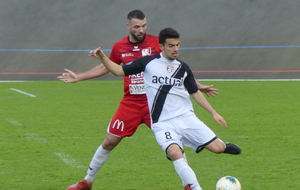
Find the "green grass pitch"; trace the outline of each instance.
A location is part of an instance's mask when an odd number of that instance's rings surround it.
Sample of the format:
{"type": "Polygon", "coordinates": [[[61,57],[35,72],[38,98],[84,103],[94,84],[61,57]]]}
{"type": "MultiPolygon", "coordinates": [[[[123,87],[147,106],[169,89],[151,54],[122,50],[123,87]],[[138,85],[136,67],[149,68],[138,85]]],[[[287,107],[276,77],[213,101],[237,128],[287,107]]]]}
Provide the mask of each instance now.
{"type": "MultiPolygon", "coordinates": [[[[68,186],[80,180],[85,176],[88,165],[96,149],[103,140],[106,134],[106,128],[118,105],[123,93],[123,86],[122,81],[88,81],[72,84],[65,84],[58,81],[53,82],[22,82],[0,83],[0,173],[1,189],[13,190],[22,189],[45,190],[64,189],[68,186]]],[[[217,97],[208,99],[213,106],[227,121],[229,128],[225,130],[214,122],[213,118],[200,107],[194,103],[195,113],[225,142],[233,142],[239,145],[243,151],[241,155],[215,154],[205,150],[199,154],[194,153],[191,149],[185,148],[189,163],[194,170],[203,189],[208,190],[213,190],[218,179],[226,175],[232,175],[239,179],[243,190],[271,190],[275,189],[292,190],[299,190],[300,182],[298,178],[300,161],[299,140],[300,114],[299,105],[300,83],[295,81],[206,81],[203,84],[212,84],[220,90],[217,97]]],[[[182,189],[180,180],[175,171],[171,162],[166,159],[164,153],[157,144],[151,131],[145,125],[141,125],[133,137],[124,139],[122,143],[112,152],[107,162],[98,175],[94,184],[93,190],[105,189],[110,190],[178,190],[182,189]]]]}

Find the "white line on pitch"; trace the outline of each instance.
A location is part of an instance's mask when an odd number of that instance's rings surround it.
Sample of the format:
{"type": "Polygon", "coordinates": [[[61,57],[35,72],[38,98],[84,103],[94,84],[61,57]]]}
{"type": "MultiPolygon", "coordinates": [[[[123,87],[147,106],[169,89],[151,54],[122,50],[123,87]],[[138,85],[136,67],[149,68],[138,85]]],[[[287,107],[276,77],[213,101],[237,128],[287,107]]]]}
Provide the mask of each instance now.
{"type": "Polygon", "coordinates": [[[60,159],[68,165],[75,168],[83,168],[86,166],[84,166],[77,161],[77,160],[73,158],[69,155],[65,153],[63,153],[55,152],[54,154],[60,157],[60,159]]]}
{"type": "Polygon", "coordinates": [[[36,97],[36,96],[25,92],[17,89],[11,88],[9,89],[20,93],[23,94],[27,95],[31,97],[36,97]]]}
{"type": "Polygon", "coordinates": [[[42,143],[47,143],[47,140],[45,138],[41,138],[35,134],[33,133],[26,133],[26,138],[28,139],[32,139],[38,141],[42,143]]]}
{"type": "Polygon", "coordinates": [[[5,83],[10,82],[27,82],[25,81],[0,81],[1,82],[7,82],[5,83]]]}
{"type": "MultiPolygon", "coordinates": [[[[82,140],[87,139],[91,139],[91,137],[48,137],[48,139],[59,139],[57,138],[64,139],[84,139],[82,140]]],[[[106,137],[100,137],[98,138],[103,138],[103,139],[106,137]]]]}
{"type": "Polygon", "coordinates": [[[21,126],[21,124],[13,119],[11,118],[6,118],[6,120],[10,123],[15,126],[21,126]]]}

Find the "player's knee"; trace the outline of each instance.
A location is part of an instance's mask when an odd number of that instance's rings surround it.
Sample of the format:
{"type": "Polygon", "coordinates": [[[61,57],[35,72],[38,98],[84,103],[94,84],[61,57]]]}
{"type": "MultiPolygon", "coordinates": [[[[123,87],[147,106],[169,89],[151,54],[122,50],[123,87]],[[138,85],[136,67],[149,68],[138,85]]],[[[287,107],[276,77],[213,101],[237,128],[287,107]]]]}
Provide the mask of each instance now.
{"type": "Polygon", "coordinates": [[[225,148],[224,146],[219,146],[215,147],[215,148],[213,152],[219,154],[224,152],[225,148]]]}
{"type": "Polygon", "coordinates": [[[218,154],[223,153],[225,149],[225,145],[221,142],[216,142],[218,143],[215,143],[213,148],[213,152],[218,154]]]}
{"type": "Polygon", "coordinates": [[[204,148],[206,148],[212,152],[219,154],[224,152],[226,146],[225,145],[221,140],[217,139],[214,140],[214,141],[209,144],[204,148]]]}
{"type": "Polygon", "coordinates": [[[166,151],[168,159],[172,160],[172,161],[176,160],[180,158],[183,158],[183,151],[181,147],[177,144],[171,144],[167,149],[166,151]]]}
{"type": "Polygon", "coordinates": [[[118,137],[112,136],[107,136],[103,142],[102,144],[102,148],[106,149],[104,150],[109,150],[109,151],[113,150],[121,141],[123,139],[118,137]]]}
{"type": "Polygon", "coordinates": [[[225,143],[220,139],[218,137],[214,142],[214,149],[215,151],[214,152],[218,154],[221,153],[223,153],[226,147],[225,143]]]}

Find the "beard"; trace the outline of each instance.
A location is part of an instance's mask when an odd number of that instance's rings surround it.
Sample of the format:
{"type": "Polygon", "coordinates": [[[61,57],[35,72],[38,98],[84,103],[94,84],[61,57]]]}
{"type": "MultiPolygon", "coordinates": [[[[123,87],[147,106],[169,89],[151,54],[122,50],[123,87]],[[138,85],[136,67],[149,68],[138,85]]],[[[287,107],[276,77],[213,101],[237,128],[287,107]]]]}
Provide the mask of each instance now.
{"type": "Polygon", "coordinates": [[[131,35],[134,39],[135,40],[139,42],[143,41],[145,38],[146,33],[145,35],[145,33],[141,33],[137,35],[135,35],[135,34],[131,32],[131,35]],[[138,36],[141,35],[143,36],[138,36]]]}

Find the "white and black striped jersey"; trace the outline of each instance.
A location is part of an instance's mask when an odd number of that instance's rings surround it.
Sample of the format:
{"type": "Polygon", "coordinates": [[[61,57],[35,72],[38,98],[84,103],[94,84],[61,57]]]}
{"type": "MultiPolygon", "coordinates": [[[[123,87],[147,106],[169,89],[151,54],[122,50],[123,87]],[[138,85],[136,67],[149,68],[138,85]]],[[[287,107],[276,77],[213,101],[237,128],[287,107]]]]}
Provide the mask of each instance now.
{"type": "Polygon", "coordinates": [[[188,65],[180,60],[169,60],[163,57],[161,53],[151,56],[146,56],[138,59],[132,62],[132,64],[122,66],[124,71],[125,75],[130,75],[142,72],[144,72],[144,79],[149,108],[151,115],[152,123],[154,123],[176,117],[185,113],[193,111],[193,107],[189,95],[198,91],[198,87],[197,86],[192,72],[188,65]]]}

